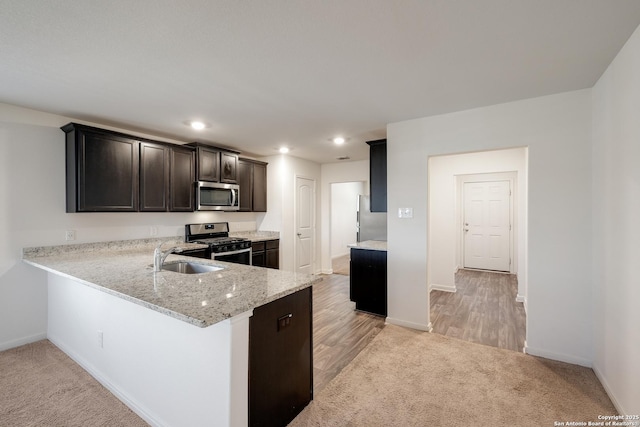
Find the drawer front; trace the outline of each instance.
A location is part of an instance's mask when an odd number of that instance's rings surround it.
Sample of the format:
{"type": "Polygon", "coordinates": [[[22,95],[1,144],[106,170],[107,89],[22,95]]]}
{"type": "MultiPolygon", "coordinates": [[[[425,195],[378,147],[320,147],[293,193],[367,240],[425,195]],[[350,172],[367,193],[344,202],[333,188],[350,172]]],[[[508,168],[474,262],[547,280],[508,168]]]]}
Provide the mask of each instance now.
{"type": "Polygon", "coordinates": [[[279,247],[279,240],[268,240],[270,241],[266,241],[266,249],[278,249],[279,247]]]}

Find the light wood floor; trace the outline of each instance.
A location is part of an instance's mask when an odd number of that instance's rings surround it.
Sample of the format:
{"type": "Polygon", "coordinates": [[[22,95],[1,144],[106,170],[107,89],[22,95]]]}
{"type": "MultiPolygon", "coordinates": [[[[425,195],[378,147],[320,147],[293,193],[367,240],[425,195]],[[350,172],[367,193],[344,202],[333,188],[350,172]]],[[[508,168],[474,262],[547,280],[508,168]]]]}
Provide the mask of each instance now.
{"type": "MultiPolygon", "coordinates": [[[[515,301],[517,290],[517,281],[514,275],[461,269],[456,275],[457,293],[432,291],[430,295],[433,332],[460,339],[515,351],[523,351],[525,337],[525,314],[523,304],[515,301]]],[[[384,326],[384,318],[369,314],[355,311],[355,304],[349,300],[349,255],[333,259],[333,270],[342,274],[323,275],[323,282],[313,287],[314,392],[318,392],[350,362],[377,334],[384,326]]]]}
{"type": "Polygon", "coordinates": [[[453,293],[433,290],[430,294],[431,320],[433,327],[433,332],[448,336],[473,342],[521,352],[524,346],[526,322],[523,303],[516,302],[517,288],[517,280],[515,275],[473,270],[459,270],[455,278],[457,292],[453,293]]]}
{"type": "Polygon", "coordinates": [[[314,393],[318,392],[346,366],[384,327],[384,317],[369,314],[355,311],[355,304],[349,300],[349,276],[332,274],[334,275],[323,275],[323,281],[313,287],[313,337],[314,393]]]}

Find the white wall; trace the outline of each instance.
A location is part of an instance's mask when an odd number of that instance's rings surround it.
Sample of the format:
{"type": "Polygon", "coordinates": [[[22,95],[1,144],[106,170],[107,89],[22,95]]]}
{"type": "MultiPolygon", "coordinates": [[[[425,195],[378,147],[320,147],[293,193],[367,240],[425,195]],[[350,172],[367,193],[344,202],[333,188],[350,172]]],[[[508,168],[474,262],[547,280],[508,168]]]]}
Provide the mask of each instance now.
{"type": "Polygon", "coordinates": [[[249,319],[251,310],[205,328],[201,328],[95,289],[66,277],[50,273],[48,281],[49,295],[48,338],[83,367],[138,414],[153,426],[247,426],[248,384],[249,319]],[[98,337],[99,330],[102,334],[102,346],[98,337]]]}
{"type": "Polygon", "coordinates": [[[593,90],[593,201],[592,206],[594,222],[593,231],[594,301],[594,330],[595,350],[593,367],[619,410],[626,414],[640,414],[640,356],[640,282],[637,269],[640,259],[640,138],[640,29],[636,31],[595,86],[593,90]]]}
{"type": "Polygon", "coordinates": [[[341,256],[347,255],[349,252],[348,244],[353,243],[357,241],[357,210],[358,196],[364,193],[364,182],[355,182],[335,183],[331,184],[331,257],[334,258],[341,256]]]}
{"type": "Polygon", "coordinates": [[[268,190],[268,211],[258,222],[258,230],[280,231],[280,270],[295,271],[295,241],[296,237],[295,228],[295,190],[296,176],[314,180],[316,184],[315,197],[316,208],[315,219],[316,224],[314,254],[314,272],[320,272],[321,225],[319,220],[321,211],[321,201],[319,188],[321,181],[321,168],[319,164],[287,155],[279,155],[260,159],[269,163],[267,176],[268,190]]]}
{"type": "Polygon", "coordinates": [[[388,212],[396,212],[401,207],[413,207],[413,219],[401,219],[389,214],[388,225],[388,322],[425,329],[429,326],[429,301],[427,291],[427,160],[430,156],[517,147],[528,147],[529,162],[528,249],[528,294],[527,351],[534,354],[589,366],[592,359],[592,321],[589,315],[593,307],[591,296],[591,126],[591,90],[583,90],[391,124],[387,127],[388,212]]]}
{"type": "Polygon", "coordinates": [[[518,293],[524,299],[526,295],[526,219],[527,185],[527,148],[514,148],[508,149],[429,157],[429,204],[428,229],[429,267],[429,285],[439,289],[455,289],[454,280],[454,273],[459,265],[460,233],[461,228],[456,207],[458,203],[457,176],[475,174],[487,174],[499,172],[513,172],[517,175],[516,186],[513,190],[515,201],[514,206],[517,211],[514,231],[518,238],[513,240],[516,246],[514,263],[517,267],[519,288],[518,293]]]}
{"type": "MultiPolygon", "coordinates": [[[[74,119],[34,111],[0,103],[0,350],[45,338],[46,331],[47,302],[46,277],[43,273],[21,262],[23,247],[65,244],[64,236],[67,229],[76,230],[76,243],[144,238],[149,237],[154,226],[159,237],[184,235],[184,224],[195,222],[229,221],[232,229],[254,228],[258,214],[201,212],[189,213],[65,213],[65,152],[64,133],[58,128],[74,119]]],[[[164,139],[91,123],[86,123],[160,140],[164,139]]]]}
{"type": "Polygon", "coordinates": [[[364,194],[369,194],[369,160],[358,161],[323,164],[321,167],[322,183],[321,181],[321,212],[320,216],[321,232],[321,254],[322,272],[329,275],[332,271],[331,258],[331,183],[352,182],[359,181],[364,182],[364,194]]]}

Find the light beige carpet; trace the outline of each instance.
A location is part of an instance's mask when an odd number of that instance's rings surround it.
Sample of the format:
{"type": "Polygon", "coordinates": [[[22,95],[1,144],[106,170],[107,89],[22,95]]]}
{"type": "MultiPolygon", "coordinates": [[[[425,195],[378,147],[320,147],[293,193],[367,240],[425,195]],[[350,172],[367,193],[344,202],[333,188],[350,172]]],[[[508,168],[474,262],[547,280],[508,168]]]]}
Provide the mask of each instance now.
{"type": "Polygon", "coordinates": [[[78,365],[50,342],[45,340],[8,350],[0,353],[0,426],[22,427],[31,426],[81,427],[100,426],[144,426],[148,425],[78,365]]]}
{"type": "Polygon", "coordinates": [[[448,426],[553,426],[555,421],[597,421],[598,415],[611,415],[617,412],[591,369],[529,356],[524,354],[462,341],[434,334],[425,333],[387,325],[365,349],[335,378],[326,386],[290,425],[291,427],[312,426],[448,426]]]}

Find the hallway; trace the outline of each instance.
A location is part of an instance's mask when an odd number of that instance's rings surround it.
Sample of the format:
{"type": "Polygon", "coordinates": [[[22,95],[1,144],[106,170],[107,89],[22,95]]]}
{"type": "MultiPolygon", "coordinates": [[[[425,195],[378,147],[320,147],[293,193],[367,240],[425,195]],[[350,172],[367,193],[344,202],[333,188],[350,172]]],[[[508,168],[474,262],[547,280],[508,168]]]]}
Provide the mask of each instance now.
{"type": "Polygon", "coordinates": [[[431,320],[434,333],[490,346],[522,352],[526,334],[526,322],[524,304],[515,301],[517,292],[517,279],[515,275],[482,271],[461,269],[456,273],[455,280],[457,291],[455,293],[433,290],[430,294],[431,320]]]}

